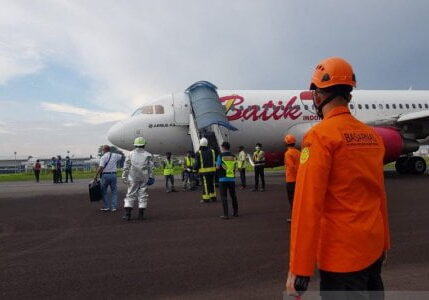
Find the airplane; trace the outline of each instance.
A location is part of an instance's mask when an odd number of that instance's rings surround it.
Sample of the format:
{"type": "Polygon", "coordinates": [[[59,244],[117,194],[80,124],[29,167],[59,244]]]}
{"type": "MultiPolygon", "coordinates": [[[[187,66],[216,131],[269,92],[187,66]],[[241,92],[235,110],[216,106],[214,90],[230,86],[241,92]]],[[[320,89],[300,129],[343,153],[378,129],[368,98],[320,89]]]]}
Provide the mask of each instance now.
{"type": "MultiPolygon", "coordinates": [[[[211,146],[215,148],[224,140],[228,140],[235,146],[243,145],[249,152],[257,142],[262,143],[266,156],[266,167],[283,166],[283,154],[285,150],[283,142],[284,135],[291,134],[296,135],[298,148],[306,132],[319,121],[312,100],[312,92],[305,90],[217,90],[216,86],[206,81],[199,81],[190,86],[185,92],[167,94],[138,108],[131,117],[115,124],[108,130],[108,140],[117,147],[132,151],[134,138],[143,135],[148,142],[147,149],[153,153],[163,154],[167,152],[182,155],[192,149],[197,151],[199,138],[206,135],[211,146]]],[[[398,173],[424,174],[427,162],[421,157],[412,155],[429,139],[429,91],[397,90],[355,90],[349,106],[350,111],[356,118],[374,128],[382,138],[386,147],[385,163],[396,162],[395,167],[398,173]]]]}

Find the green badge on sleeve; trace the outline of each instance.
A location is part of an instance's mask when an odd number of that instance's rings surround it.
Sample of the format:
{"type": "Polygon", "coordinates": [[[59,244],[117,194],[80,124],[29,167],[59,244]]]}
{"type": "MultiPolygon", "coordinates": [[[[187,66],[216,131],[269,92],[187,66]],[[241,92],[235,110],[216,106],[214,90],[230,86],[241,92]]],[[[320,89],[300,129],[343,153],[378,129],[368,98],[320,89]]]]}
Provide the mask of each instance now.
{"type": "Polygon", "coordinates": [[[310,151],[308,147],[306,147],[302,149],[300,157],[300,164],[305,164],[308,160],[310,156],[310,151]]]}

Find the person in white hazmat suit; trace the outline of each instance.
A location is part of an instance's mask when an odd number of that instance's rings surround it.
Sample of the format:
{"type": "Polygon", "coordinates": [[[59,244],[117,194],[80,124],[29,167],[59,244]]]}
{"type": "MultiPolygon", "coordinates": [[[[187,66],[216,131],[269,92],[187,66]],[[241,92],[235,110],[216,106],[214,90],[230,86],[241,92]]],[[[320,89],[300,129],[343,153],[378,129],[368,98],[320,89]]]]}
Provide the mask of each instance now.
{"type": "Polygon", "coordinates": [[[152,154],[148,152],[144,149],[146,142],[143,137],[137,137],[134,142],[135,149],[129,153],[125,161],[122,177],[123,181],[128,185],[127,193],[124,202],[125,215],[123,216],[123,220],[129,221],[131,218],[131,214],[134,202],[138,202],[139,211],[138,214],[138,220],[144,220],[144,212],[147,206],[148,198],[148,186],[154,184],[154,176],[153,172],[154,166],[152,154]]]}

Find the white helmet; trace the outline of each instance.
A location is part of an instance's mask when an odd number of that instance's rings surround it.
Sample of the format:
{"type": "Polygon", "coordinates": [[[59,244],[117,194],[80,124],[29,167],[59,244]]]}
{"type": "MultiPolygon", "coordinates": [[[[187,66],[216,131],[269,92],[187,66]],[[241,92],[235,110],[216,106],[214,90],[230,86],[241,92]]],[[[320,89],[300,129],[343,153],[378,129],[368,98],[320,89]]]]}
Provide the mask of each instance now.
{"type": "Polygon", "coordinates": [[[209,146],[208,145],[208,140],[207,139],[203,137],[204,138],[201,138],[200,142],[200,146],[205,147],[209,146]]]}

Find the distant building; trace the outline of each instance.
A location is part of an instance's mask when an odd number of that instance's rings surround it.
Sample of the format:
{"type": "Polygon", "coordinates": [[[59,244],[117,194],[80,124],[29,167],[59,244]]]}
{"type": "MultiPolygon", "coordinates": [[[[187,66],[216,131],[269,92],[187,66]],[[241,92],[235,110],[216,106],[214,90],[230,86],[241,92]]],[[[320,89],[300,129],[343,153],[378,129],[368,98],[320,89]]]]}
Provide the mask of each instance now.
{"type": "MultiPolygon", "coordinates": [[[[20,158],[14,159],[0,159],[0,174],[20,173],[27,172],[31,172],[35,163],[38,158],[42,166],[42,172],[50,169],[50,165],[52,157],[46,158],[42,158],[32,157],[25,159],[20,158]]],[[[88,171],[94,169],[98,166],[99,159],[92,159],[89,157],[79,157],[77,158],[73,157],[71,159],[73,163],[73,170],[88,171]]],[[[65,156],[63,159],[63,169],[65,166],[65,156]]]]}

